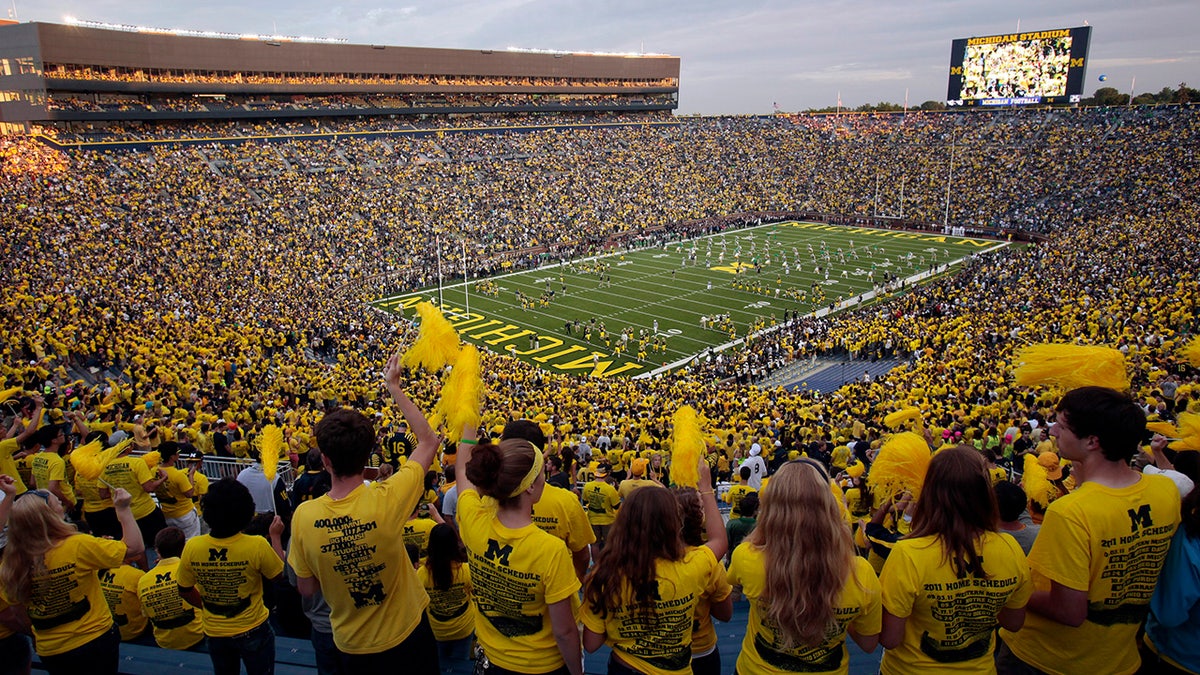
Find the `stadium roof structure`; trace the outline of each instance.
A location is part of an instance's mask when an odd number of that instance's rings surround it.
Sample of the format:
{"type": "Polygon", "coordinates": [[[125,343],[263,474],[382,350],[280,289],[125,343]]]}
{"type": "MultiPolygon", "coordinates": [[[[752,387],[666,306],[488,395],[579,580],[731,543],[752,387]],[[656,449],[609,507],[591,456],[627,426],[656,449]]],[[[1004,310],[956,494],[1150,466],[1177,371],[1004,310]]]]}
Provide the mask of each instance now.
{"type": "Polygon", "coordinates": [[[327,96],[400,96],[403,100],[383,114],[421,114],[430,96],[473,95],[473,101],[449,103],[432,112],[489,112],[487,103],[520,101],[537,111],[554,111],[557,102],[572,110],[670,110],[677,107],[680,59],[665,55],[615,55],[561,52],[446,49],[311,42],[302,40],[197,36],[149,29],[139,31],[34,22],[0,25],[0,123],[25,123],[33,121],[73,121],[255,117],[241,114],[240,106],[216,106],[217,110],[189,109],[179,101],[210,101],[233,97],[259,97],[263,100],[327,96]],[[155,106],[156,101],[171,101],[174,105],[155,106]]]}

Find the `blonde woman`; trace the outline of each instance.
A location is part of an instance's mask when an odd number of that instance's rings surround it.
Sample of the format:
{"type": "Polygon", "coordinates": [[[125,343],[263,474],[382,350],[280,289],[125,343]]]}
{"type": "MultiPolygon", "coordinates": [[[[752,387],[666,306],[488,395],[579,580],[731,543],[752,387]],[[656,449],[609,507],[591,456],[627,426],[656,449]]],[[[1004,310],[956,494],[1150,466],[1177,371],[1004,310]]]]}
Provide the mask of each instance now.
{"type": "Polygon", "coordinates": [[[848,673],[849,659],[844,639],[849,635],[865,651],[872,652],[878,644],[882,615],[879,583],[869,563],[855,555],[852,538],[823,467],[810,459],[797,459],[781,466],[762,493],[756,528],[732,554],[728,580],[741,588],[751,603],[750,618],[736,668],[740,673],[848,673]]]}
{"type": "Polygon", "coordinates": [[[131,495],[123,489],[115,489],[112,498],[123,536],[122,540],[110,540],[79,533],[66,519],[63,505],[55,495],[45,490],[32,490],[16,496],[12,503],[9,521],[9,540],[0,569],[0,591],[8,604],[26,606],[31,621],[37,651],[46,670],[51,673],[116,674],[118,670],[120,638],[102,591],[96,571],[117,567],[142,555],[144,548],[141,534],[130,509],[131,495]]]}

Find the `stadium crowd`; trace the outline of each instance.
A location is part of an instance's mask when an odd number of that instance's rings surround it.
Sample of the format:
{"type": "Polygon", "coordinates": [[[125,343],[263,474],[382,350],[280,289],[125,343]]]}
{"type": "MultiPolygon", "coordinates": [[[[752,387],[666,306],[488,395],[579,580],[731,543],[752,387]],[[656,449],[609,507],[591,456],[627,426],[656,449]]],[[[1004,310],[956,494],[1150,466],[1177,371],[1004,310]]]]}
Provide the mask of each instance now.
{"type": "MultiPolygon", "coordinates": [[[[139,450],[254,457],[269,425],[282,426],[292,463],[322,473],[308,458],[341,452],[395,472],[395,493],[433,493],[451,515],[436,483],[452,483],[476,445],[432,447],[423,419],[440,393],[438,378],[382,365],[417,335],[410,322],[365,306],[383,288],[408,290],[429,284],[434,235],[462,240],[474,270],[534,259],[534,250],[572,258],[656,229],[704,228],[729,214],[810,210],[859,215],[903,210],[905,217],[940,223],[951,176],[950,222],[1037,232],[1045,241],[976,257],[959,272],[862,309],[818,319],[798,318],[690,371],[644,381],[551,375],[501,353],[482,355],[485,392],[479,431],[482,467],[464,485],[510,500],[525,494],[492,475],[514,461],[519,480],[540,455],[500,437],[514,420],[533,420],[544,456],[583,459],[558,465],[568,487],[607,473],[669,480],[671,416],[679,402],[692,403],[706,422],[713,480],[734,480],[746,466],[773,472],[802,453],[847,484],[845,507],[864,534],[882,508],[860,484],[886,434],[885,415],[914,406],[921,409],[932,448],[960,443],[991,454],[1006,478],[1022,479],[1019,453],[1074,453],[1048,437],[1059,394],[1011,385],[1013,348],[1035,342],[1075,342],[1118,347],[1130,363],[1132,407],[1160,422],[1200,409],[1198,370],[1177,354],[1195,330],[1200,237],[1196,230],[1200,117],[1186,108],[1020,112],[977,114],[684,120],[678,125],[399,138],[79,151],[63,158],[30,141],[4,139],[0,216],[11,225],[1,260],[11,290],[0,302],[4,335],[0,368],[15,409],[0,456],[0,471],[29,487],[54,479],[60,511],[102,494],[64,466],[62,478],[38,477],[30,450],[70,455],[72,443],[50,433],[68,424],[63,437],[128,435],[139,450]],[[849,385],[829,396],[718,383],[762,362],[834,353],[905,357],[906,364],[882,377],[849,385]],[[320,424],[342,405],[366,415],[344,422],[369,436],[352,451],[323,444],[320,424]],[[429,483],[404,457],[443,475],[429,483]],[[877,180],[891,189],[876,201],[877,180]]],[[[112,491],[117,518],[129,507],[143,536],[96,554],[107,562],[136,559],[164,528],[141,528],[146,503],[112,491]]],[[[853,632],[899,649],[907,634],[884,581],[882,626],[866,610],[853,632]]],[[[728,593],[707,559],[722,559],[728,546],[660,553],[706,571],[714,618],[728,593]]],[[[737,555],[730,569],[751,598],[763,592],[751,560],[737,555]]],[[[1047,647],[1016,639],[1016,657],[1052,673],[1059,666],[1035,656],[1047,647]]],[[[212,643],[262,626],[257,605],[254,623],[202,628],[212,643]]],[[[263,538],[255,554],[265,577],[276,577],[283,563],[263,538]]],[[[244,529],[241,513],[213,513],[211,529],[225,535],[244,529]]],[[[583,625],[605,641],[605,608],[593,598],[583,625]]],[[[346,620],[334,599],[334,641],[355,650],[346,620]]],[[[624,496],[647,523],[661,517],[662,504],[624,496]]],[[[615,641],[625,667],[646,670],[635,646],[615,641]]],[[[343,464],[333,466],[329,486],[362,478],[343,464]]],[[[545,665],[576,672],[568,649],[545,665]]],[[[564,576],[543,610],[573,592],[564,576]]],[[[417,497],[395,496],[397,512],[419,510],[417,497]]],[[[474,556],[483,524],[462,534],[474,556]]],[[[783,624],[788,646],[812,637],[783,624]]],[[[477,635],[486,648],[506,649],[496,635],[477,635]]],[[[1196,480],[1194,465],[1180,452],[1179,470],[1196,480]]],[[[544,659],[560,634],[541,634],[544,659]]],[[[177,475],[168,468],[126,488],[177,475]]],[[[581,549],[568,535],[567,566],[581,549]]],[[[605,579],[619,588],[628,567],[605,579]]],[[[857,544],[880,557],[874,538],[857,544]]],[[[310,560],[300,578],[321,576],[310,560]]],[[[702,483],[697,509],[711,506],[702,483]]],[[[457,245],[445,264],[461,267],[457,245]]],[[[1092,412],[1068,407],[1069,420],[1092,412]]],[[[621,551],[639,545],[618,535],[621,551]]],[[[1021,625],[1003,613],[999,626],[1021,625]]]]}

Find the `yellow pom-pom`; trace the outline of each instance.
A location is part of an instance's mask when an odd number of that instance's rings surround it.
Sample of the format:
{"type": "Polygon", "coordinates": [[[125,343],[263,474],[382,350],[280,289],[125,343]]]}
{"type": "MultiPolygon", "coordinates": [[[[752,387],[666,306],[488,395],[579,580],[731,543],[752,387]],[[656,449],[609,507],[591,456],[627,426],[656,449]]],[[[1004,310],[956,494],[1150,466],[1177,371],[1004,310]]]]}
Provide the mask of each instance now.
{"type": "Polygon", "coordinates": [[[78,474],[91,481],[99,479],[105,467],[132,443],[132,438],[126,440],[106,450],[102,450],[102,443],[98,440],[77,448],[69,455],[70,459],[78,474]]]}
{"type": "Polygon", "coordinates": [[[278,465],[285,443],[282,429],[275,425],[268,425],[262,430],[260,453],[260,461],[265,475],[269,483],[273,484],[277,473],[278,465]]]}
{"type": "Polygon", "coordinates": [[[421,302],[415,307],[421,320],[418,338],[402,359],[402,364],[409,367],[421,367],[431,372],[439,370],[449,364],[453,364],[458,357],[460,350],[458,334],[440,310],[428,302],[421,302]]]}
{"type": "Polygon", "coordinates": [[[923,419],[921,409],[914,407],[909,407],[886,415],[884,419],[884,425],[891,429],[895,429],[904,424],[911,421],[915,422],[915,428],[921,428],[923,425],[923,419]]]}
{"type": "Polygon", "coordinates": [[[1172,442],[1168,445],[1171,449],[1180,450],[1200,451],[1200,414],[1184,412],[1178,415],[1178,440],[1172,442]]]}
{"type": "Polygon", "coordinates": [[[697,412],[691,406],[685,405],[677,409],[672,420],[673,427],[671,439],[672,447],[672,472],[671,477],[674,484],[685,487],[697,487],[699,480],[698,465],[707,448],[697,412]]]}
{"type": "Polygon", "coordinates": [[[1179,355],[1193,367],[1200,368],[1200,335],[1190,340],[1180,348],[1179,355]]]}
{"type": "Polygon", "coordinates": [[[1108,347],[1067,344],[1038,344],[1019,349],[1014,356],[1015,368],[1013,372],[1015,383],[1024,386],[1053,386],[1068,390],[1086,386],[1099,386],[1126,392],[1130,386],[1124,355],[1120,351],[1108,347]]]}
{"type": "Polygon", "coordinates": [[[1026,495],[1029,500],[1040,505],[1044,508],[1048,506],[1053,496],[1057,491],[1050,482],[1045,468],[1037,460],[1037,456],[1031,453],[1025,455],[1022,485],[1026,495]]]}
{"type": "Polygon", "coordinates": [[[931,457],[931,451],[925,440],[918,434],[911,432],[905,432],[894,435],[883,444],[877,457],[871,468],[869,478],[873,493],[886,501],[908,490],[915,498],[919,495],[931,457]]]}
{"type": "Polygon", "coordinates": [[[6,402],[10,400],[15,399],[21,396],[23,392],[23,386],[18,386],[0,391],[0,403],[6,402]]]}
{"type": "Polygon", "coordinates": [[[1170,438],[1179,438],[1179,431],[1176,426],[1168,422],[1160,422],[1148,422],[1146,425],[1147,430],[1164,436],[1170,438]]]}
{"type": "Polygon", "coordinates": [[[466,344],[463,348],[443,387],[435,412],[445,420],[447,439],[455,444],[461,437],[464,427],[476,428],[480,424],[484,386],[480,373],[480,357],[475,345],[466,344]]]}
{"type": "Polygon", "coordinates": [[[152,451],[145,454],[142,458],[145,462],[150,470],[153,471],[161,464],[161,453],[158,451],[152,451]]]}

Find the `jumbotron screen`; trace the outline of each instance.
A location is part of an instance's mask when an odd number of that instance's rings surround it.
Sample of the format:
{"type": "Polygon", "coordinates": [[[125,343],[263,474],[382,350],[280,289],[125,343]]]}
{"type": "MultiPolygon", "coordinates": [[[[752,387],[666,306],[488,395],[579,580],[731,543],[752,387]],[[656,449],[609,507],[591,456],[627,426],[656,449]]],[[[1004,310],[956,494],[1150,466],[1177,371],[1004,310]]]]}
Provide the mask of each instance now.
{"type": "Polygon", "coordinates": [[[947,104],[953,106],[1055,104],[1078,103],[1082,94],[1091,27],[1071,28],[956,39],[952,44],[947,104]]]}

